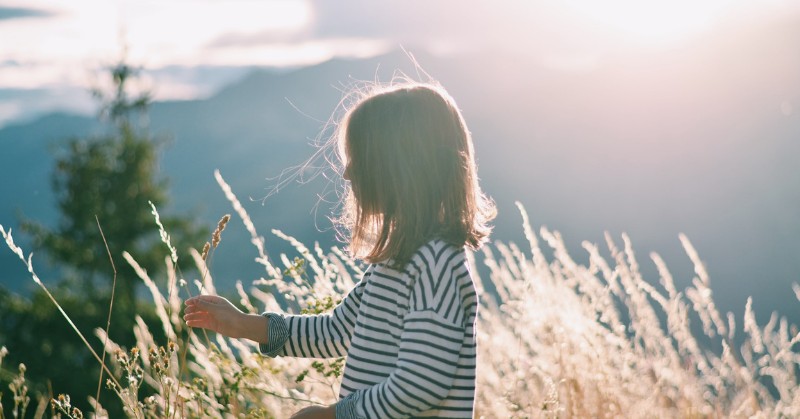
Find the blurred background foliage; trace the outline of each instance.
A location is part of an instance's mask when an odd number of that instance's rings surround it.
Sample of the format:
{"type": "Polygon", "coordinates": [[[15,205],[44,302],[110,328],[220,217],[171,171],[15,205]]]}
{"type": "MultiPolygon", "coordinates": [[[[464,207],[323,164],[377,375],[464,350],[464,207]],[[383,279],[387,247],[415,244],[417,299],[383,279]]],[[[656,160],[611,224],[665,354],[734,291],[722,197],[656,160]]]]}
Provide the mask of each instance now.
{"type": "MultiPolygon", "coordinates": [[[[166,141],[149,134],[146,115],[151,96],[146,92],[132,97],[128,91],[129,82],[137,76],[137,70],[123,60],[108,69],[114,88],[111,93],[95,90],[94,95],[102,104],[99,118],[108,125],[107,133],[97,136],[70,138],[54,150],[56,157],[50,183],[57,200],[59,219],[57,226],[51,229],[35,220],[23,219],[21,224],[24,231],[33,237],[34,249],[45,254],[48,261],[62,269],[63,277],[51,291],[75,324],[87,337],[97,328],[108,329],[110,339],[129,349],[136,342],[131,331],[138,314],[156,335],[160,332],[151,299],[143,299],[139,291],[141,281],[132,269],[120,256],[124,250],[136,256],[137,260],[152,276],[164,271],[164,257],[168,253],[160,239],[148,201],[158,208],[168,204],[167,180],[158,176],[158,151],[166,141]],[[112,315],[108,324],[112,292],[114,297],[112,315]]],[[[49,397],[66,392],[77,395],[95,395],[100,369],[98,363],[43,291],[39,288],[24,296],[10,292],[0,283],[0,345],[10,350],[2,365],[4,372],[0,378],[15,376],[18,363],[25,363],[32,392],[49,397]]],[[[209,232],[190,217],[162,216],[161,221],[171,236],[172,244],[182,247],[201,247],[209,232]]],[[[98,339],[89,338],[98,354],[103,353],[98,339]]],[[[180,259],[179,268],[193,269],[188,259],[180,259]]],[[[113,418],[123,413],[108,405],[113,418]]],[[[86,400],[76,400],[74,405],[86,408],[86,400]]],[[[103,386],[104,396],[114,395],[103,386]]],[[[10,416],[13,405],[4,407],[10,416]]]]}

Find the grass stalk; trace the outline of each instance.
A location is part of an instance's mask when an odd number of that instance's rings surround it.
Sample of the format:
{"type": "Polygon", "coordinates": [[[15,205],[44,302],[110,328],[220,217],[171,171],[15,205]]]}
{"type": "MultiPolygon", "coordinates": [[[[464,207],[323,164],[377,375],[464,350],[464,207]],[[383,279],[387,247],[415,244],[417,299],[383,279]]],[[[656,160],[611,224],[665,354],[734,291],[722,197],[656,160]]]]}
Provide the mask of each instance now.
{"type": "Polygon", "coordinates": [[[26,264],[28,270],[36,284],[39,285],[48,297],[54,304],[71,327],[80,338],[93,356],[100,364],[101,368],[109,374],[110,378],[115,384],[119,385],[119,383],[108,368],[102,359],[91,346],[83,334],[77,327],[40,279],[33,269],[32,260],[32,253],[25,259],[22,249],[15,244],[10,229],[7,232],[0,224],[0,233],[4,238],[8,247],[26,264]]]}
{"type": "MultiPolygon", "coordinates": [[[[105,335],[103,346],[101,364],[104,364],[106,353],[106,349],[108,342],[111,322],[117,277],[117,270],[105,236],[101,226],[97,215],[95,215],[98,228],[109,258],[113,272],[112,286],[105,335]]],[[[96,407],[95,410],[99,407],[104,369],[101,369],[98,381],[98,385],[95,400],[96,407]]]]}

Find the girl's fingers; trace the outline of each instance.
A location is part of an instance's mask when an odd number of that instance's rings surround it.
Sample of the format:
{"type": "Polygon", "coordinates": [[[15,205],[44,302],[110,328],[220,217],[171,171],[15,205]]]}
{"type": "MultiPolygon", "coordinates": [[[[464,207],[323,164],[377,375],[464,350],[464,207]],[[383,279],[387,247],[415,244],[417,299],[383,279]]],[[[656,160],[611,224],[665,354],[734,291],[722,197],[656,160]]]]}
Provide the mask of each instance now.
{"type": "Polygon", "coordinates": [[[205,303],[209,303],[216,304],[220,303],[223,298],[213,295],[199,295],[195,297],[198,301],[205,303]]]}
{"type": "Polygon", "coordinates": [[[219,325],[217,317],[220,310],[224,311],[227,300],[221,297],[209,295],[201,295],[190,298],[185,301],[184,320],[189,327],[201,328],[215,330],[219,325]]]}
{"type": "Polygon", "coordinates": [[[184,316],[184,320],[188,322],[196,321],[201,320],[206,320],[212,318],[207,314],[209,313],[200,312],[202,313],[196,313],[188,314],[184,316]]]}
{"type": "Polygon", "coordinates": [[[205,313],[195,313],[184,316],[184,319],[189,327],[192,327],[208,329],[212,329],[213,323],[212,319],[205,313]]]}
{"type": "Polygon", "coordinates": [[[199,312],[203,311],[202,308],[196,305],[186,305],[188,306],[184,309],[184,313],[187,314],[192,313],[199,312]]]}
{"type": "Polygon", "coordinates": [[[208,314],[200,312],[202,313],[191,313],[184,315],[184,319],[187,323],[192,321],[196,321],[205,317],[207,317],[207,315],[208,314]]]}
{"type": "Polygon", "coordinates": [[[218,309],[219,305],[200,300],[193,301],[187,300],[186,303],[185,312],[206,311],[212,311],[218,309]]]}
{"type": "Polygon", "coordinates": [[[216,296],[206,295],[201,295],[199,296],[191,297],[185,301],[185,305],[192,305],[213,304],[218,304],[220,298],[216,296]]]}

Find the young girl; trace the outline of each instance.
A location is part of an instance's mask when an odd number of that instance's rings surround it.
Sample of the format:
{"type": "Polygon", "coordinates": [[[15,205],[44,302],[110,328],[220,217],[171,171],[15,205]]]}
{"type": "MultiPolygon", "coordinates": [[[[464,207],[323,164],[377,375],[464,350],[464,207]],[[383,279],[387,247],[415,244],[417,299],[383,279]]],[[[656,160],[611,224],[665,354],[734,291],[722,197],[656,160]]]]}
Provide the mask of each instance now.
{"type": "Polygon", "coordinates": [[[310,406],[296,413],[292,418],[400,418],[422,416],[472,418],[476,379],[476,323],[478,300],[465,255],[465,248],[476,249],[487,239],[495,212],[493,201],[484,196],[479,187],[471,136],[453,99],[438,85],[406,83],[373,90],[344,115],[336,139],[344,166],[344,179],[349,180],[341,221],[349,233],[349,252],[370,264],[361,279],[331,314],[313,316],[266,313],[260,316],[244,314],[223,297],[201,296],[186,300],[185,320],[189,326],[209,329],[234,338],[246,338],[260,343],[260,352],[266,356],[323,357],[347,357],[338,403],[330,406],[310,406]]]}

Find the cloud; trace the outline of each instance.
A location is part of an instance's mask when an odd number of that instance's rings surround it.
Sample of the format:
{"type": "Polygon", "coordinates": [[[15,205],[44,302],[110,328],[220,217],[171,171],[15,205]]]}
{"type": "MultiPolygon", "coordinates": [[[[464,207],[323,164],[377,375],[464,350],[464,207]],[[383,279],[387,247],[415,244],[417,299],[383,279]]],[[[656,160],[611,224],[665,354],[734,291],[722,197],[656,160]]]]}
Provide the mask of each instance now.
{"type": "Polygon", "coordinates": [[[8,7],[0,6],[0,20],[4,20],[26,18],[47,17],[54,16],[54,13],[37,9],[28,8],[20,7],[8,7]]]}
{"type": "Polygon", "coordinates": [[[457,50],[495,48],[506,48],[518,50],[536,49],[544,43],[542,35],[549,30],[548,18],[551,9],[546,6],[528,4],[524,2],[495,3],[489,2],[466,2],[455,0],[445,0],[433,2],[421,0],[396,0],[377,2],[366,0],[349,0],[346,7],[337,2],[314,0],[315,16],[312,36],[317,38],[344,37],[378,38],[411,48],[448,45],[457,50]]]}
{"type": "Polygon", "coordinates": [[[310,20],[305,26],[292,31],[278,31],[271,29],[247,32],[240,30],[225,32],[204,46],[209,50],[261,48],[290,50],[293,44],[315,53],[323,44],[331,52],[345,51],[348,42],[356,52],[368,43],[383,45],[387,48],[405,47],[413,51],[440,53],[482,50],[504,50],[534,54],[546,48],[553,48],[553,34],[563,28],[563,24],[553,22],[553,7],[521,2],[494,4],[487,2],[465,2],[456,0],[439,0],[432,2],[421,0],[389,0],[378,2],[366,0],[345,0],[338,2],[309,0],[310,20]]]}

